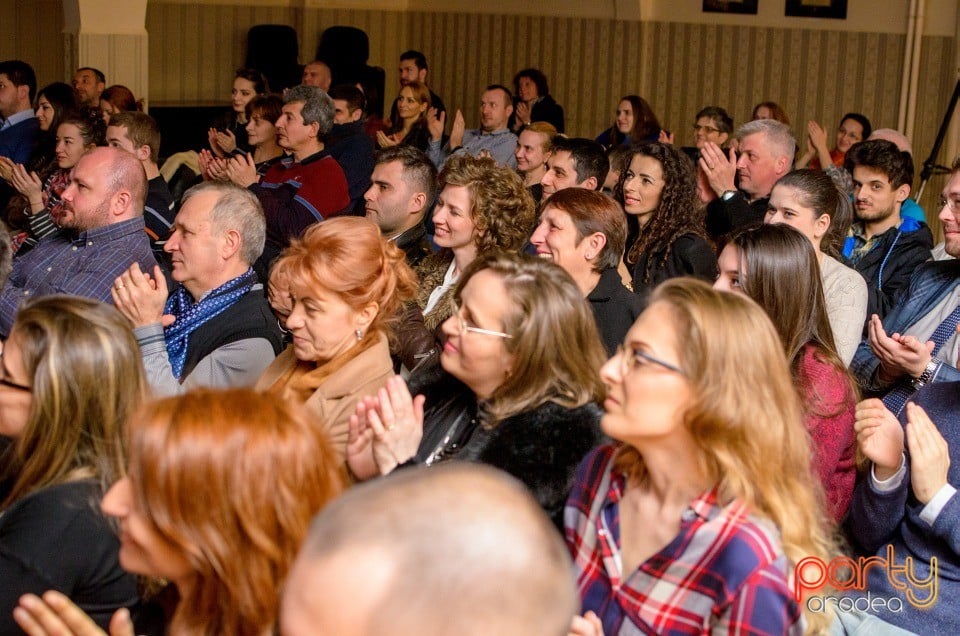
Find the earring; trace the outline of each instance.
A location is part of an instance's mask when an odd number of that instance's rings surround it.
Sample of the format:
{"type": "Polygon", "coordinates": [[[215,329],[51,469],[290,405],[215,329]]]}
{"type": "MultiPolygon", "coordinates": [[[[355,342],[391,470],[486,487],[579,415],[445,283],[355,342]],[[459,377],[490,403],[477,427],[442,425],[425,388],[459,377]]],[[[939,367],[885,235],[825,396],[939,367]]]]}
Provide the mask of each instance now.
{"type": "Polygon", "coordinates": [[[355,334],[358,341],[362,340],[363,334],[363,333],[358,327],[355,331],[355,334]]]}

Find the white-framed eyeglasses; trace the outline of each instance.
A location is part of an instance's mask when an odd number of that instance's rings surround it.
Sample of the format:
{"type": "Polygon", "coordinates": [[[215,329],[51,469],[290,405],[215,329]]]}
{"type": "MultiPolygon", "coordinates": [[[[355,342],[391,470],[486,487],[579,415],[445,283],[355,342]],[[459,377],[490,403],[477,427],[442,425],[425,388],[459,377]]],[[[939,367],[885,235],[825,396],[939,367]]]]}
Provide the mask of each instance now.
{"type": "Polygon", "coordinates": [[[507,339],[511,339],[512,335],[502,332],[471,326],[463,319],[460,312],[460,308],[455,299],[451,298],[450,303],[452,312],[451,316],[455,319],[461,334],[467,332],[507,339]]]}
{"type": "Polygon", "coordinates": [[[960,199],[953,199],[941,197],[939,199],[939,208],[942,209],[947,206],[952,213],[960,213],[960,199]]]}

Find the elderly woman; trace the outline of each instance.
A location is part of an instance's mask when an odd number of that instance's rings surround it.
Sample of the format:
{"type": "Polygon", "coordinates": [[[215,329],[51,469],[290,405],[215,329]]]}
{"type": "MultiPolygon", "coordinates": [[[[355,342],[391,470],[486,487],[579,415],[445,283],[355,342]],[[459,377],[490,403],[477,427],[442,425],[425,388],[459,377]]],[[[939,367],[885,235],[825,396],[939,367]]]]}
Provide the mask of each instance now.
{"type": "Polygon", "coordinates": [[[284,274],[286,290],[291,300],[290,312],[285,319],[285,327],[292,336],[292,342],[266,370],[255,387],[306,406],[316,424],[324,429],[342,460],[347,442],[349,420],[358,399],[381,388],[394,371],[388,343],[390,322],[404,301],[412,299],[416,286],[415,275],[406,263],[404,252],[381,236],[378,226],[362,217],[337,217],[311,227],[301,239],[293,241],[275,266],[284,274]]]}
{"type": "Polygon", "coordinates": [[[823,629],[830,615],[805,611],[791,584],[796,564],[807,557],[831,558],[830,534],[809,464],[810,450],[799,403],[776,330],[761,308],[742,296],[717,292],[703,282],[686,278],[667,281],[654,292],[650,304],[629,332],[622,347],[600,371],[608,391],[602,419],[602,430],[617,442],[593,451],[579,467],[563,520],[584,610],[594,622],[575,620],[573,634],[608,633],[713,633],[790,634],[802,632],[804,616],[812,630],[823,629]]]}
{"type": "Polygon", "coordinates": [[[541,212],[540,222],[529,240],[539,257],[551,260],[567,272],[590,303],[600,335],[608,355],[612,355],[642,310],[642,300],[623,286],[617,267],[623,254],[627,230],[624,214],[615,201],[598,192],[580,188],[568,188],[559,191],[549,199],[541,212]]]}
{"type": "MultiPolygon", "coordinates": [[[[244,388],[220,392],[202,390],[150,403],[139,412],[128,428],[130,458],[128,475],[115,483],[103,499],[102,511],[118,520],[122,538],[118,559],[127,571],[172,582],[179,596],[168,630],[169,634],[222,634],[260,636],[277,633],[281,588],[313,516],[343,489],[343,471],[329,443],[302,409],[244,388]]],[[[28,633],[97,633],[76,626],[86,622],[59,594],[26,597],[13,616],[28,633]]],[[[134,633],[126,615],[115,616],[110,633],[134,633]]]]}
{"type": "Polygon", "coordinates": [[[499,165],[492,158],[477,158],[460,154],[451,156],[439,177],[439,195],[433,215],[435,244],[440,248],[437,253],[424,259],[417,269],[420,281],[417,303],[423,312],[426,329],[436,331],[450,314],[450,299],[456,284],[467,267],[478,257],[494,251],[520,252],[534,224],[534,201],[517,173],[499,165]]]}
{"type": "Polygon", "coordinates": [[[111,484],[123,476],[125,468],[121,428],[139,404],[145,389],[138,346],[126,321],[115,309],[85,298],[50,296],[23,303],[0,358],[0,433],[9,444],[0,441],[0,608],[0,634],[19,633],[11,615],[21,595],[54,590],[72,599],[105,628],[113,612],[122,607],[133,608],[138,602],[136,579],[124,573],[116,557],[121,543],[96,505],[111,484]]]}
{"type": "Polygon", "coordinates": [[[793,228],[779,224],[769,224],[743,230],[733,235],[721,252],[719,260],[720,274],[715,285],[718,289],[741,292],[753,299],[766,311],[778,332],[797,387],[801,396],[805,425],[813,442],[814,462],[824,490],[831,515],[838,522],[843,519],[850,502],[856,475],[854,426],[856,399],[856,383],[837,353],[823,295],[820,268],[810,241],[793,228]]]}
{"type": "Polygon", "coordinates": [[[483,462],[504,470],[525,483],[557,524],[576,464],[600,441],[597,403],[604,394],[596,372],[604,355],[592,316],[577,287],[566,273],[554,265],[527,257],[490,254],[477,259],[465,273],[451,300],[452,315],[443,323],[444,345],[437,364],[415,370],[408,386],[397,376],[375,395],[364,399],[351,423],[350,466],[359,478],[388,473],[402,463],[431,464],[451,459],[483,462]]]}

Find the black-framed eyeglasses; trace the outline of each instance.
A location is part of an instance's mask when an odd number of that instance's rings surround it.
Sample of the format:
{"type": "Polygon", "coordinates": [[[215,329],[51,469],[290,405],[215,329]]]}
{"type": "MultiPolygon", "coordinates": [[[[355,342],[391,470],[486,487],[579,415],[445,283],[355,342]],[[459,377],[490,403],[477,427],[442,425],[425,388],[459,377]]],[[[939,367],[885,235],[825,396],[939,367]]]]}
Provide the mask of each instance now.
{"type": "Polygon", "coordinates": [[[634,371],[648,364],[653,364],[685,377],[685,372],[678,367],[672,364],[659,359],[633,347],[627,348],[622,344],[617,347],[616,354],[620,359],[620,368],[621,376],[625,376],[634,371]]]}
{"type": "Polygon", "coordinates": [[[692,129],[696,132],[703,131],[705,134],[718,133],[721,131],[717,128],[711,126],[694,124],[692,129]]]}
{"type": "MultiPolygon", "coordinates": [[[[5,378],[0,378],[0,385],[9,388],[29,393],[32,393],[32,387],[24,385],[8,380],[5,378]]],[[[5,376],[6,371],[2,364],[2,349],[0,349],[0,368],[5,376]]]]}

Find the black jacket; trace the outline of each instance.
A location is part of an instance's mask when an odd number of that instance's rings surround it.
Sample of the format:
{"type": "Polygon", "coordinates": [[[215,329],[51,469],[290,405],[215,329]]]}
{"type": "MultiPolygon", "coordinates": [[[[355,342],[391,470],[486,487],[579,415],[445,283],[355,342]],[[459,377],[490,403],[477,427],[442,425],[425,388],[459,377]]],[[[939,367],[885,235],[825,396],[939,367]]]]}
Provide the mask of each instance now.
{"type": "Polygon", "coordinates": [[[739,191],[727,201],[719,197],[710,202],[706,209],[706,230],[711,239],[718,243],[720,238],[740,228],[762,223],[765,216],[769,201],[769,197],[765,197],[749,203],[743,191],[739,191]]]}
{"type": "Polygon", "coordinates": [[[641,254],[636,263],[631,265],[633,291],[639,296],[645,306],[649,296],[655,287],[667,279],[685,276],[694,276],[712,284],[716,280],[718,271],[716,252],[711,244],[704,238],[695,234],[683,234],[674,239],[665,262],[661,263],[663,251],[641,254]],[[644,280],[648,261],[651,265],[649,282],[644,280]]]}
{"type": "Polygon", "coordinates": [[[477,402],[471,390],[441,369],[438,360],[434,359],[416,371],[410,378],[410,393],[425,395],[424,435],[415,459],[416,463],[435,463],[449,459],[479,462],[501,469],[524,483],[558,527],[562,527],[563,508],[572,485],[575,470],[584,456],[603,441],[599,423],[602,412],[596,404],[591,403],[572,409],[548,401],[529,411],[509,417],[491,426],[481,424],[477,402]]]}
{"type": "Polygon", "coordinates": [[[893,306],[900,291],[906,289],[912,275],[918,265],[932,258],[931,253],[933,242],[932,233],[926,224],[906,217],[898,227],[891,228],[878,237],[876,245],[855,263],[849,260],[855,244],[854,236],[849,236],[844,245],[843,254],[846,264],[855,269],[865,278],[868,289],[867,317],[877,314],[882,320],[893,306]]]}
{"type": "Polygon", "coordinates": [[[613,355],[618,345],[622,343],[626,334],[643,309],[643,303],[639,296],[631,292],[623,285],[616,269],[611,268],[603,271],[599,282],[587,297],[594,314],[600,336],[608,355],[613,355]]]}

